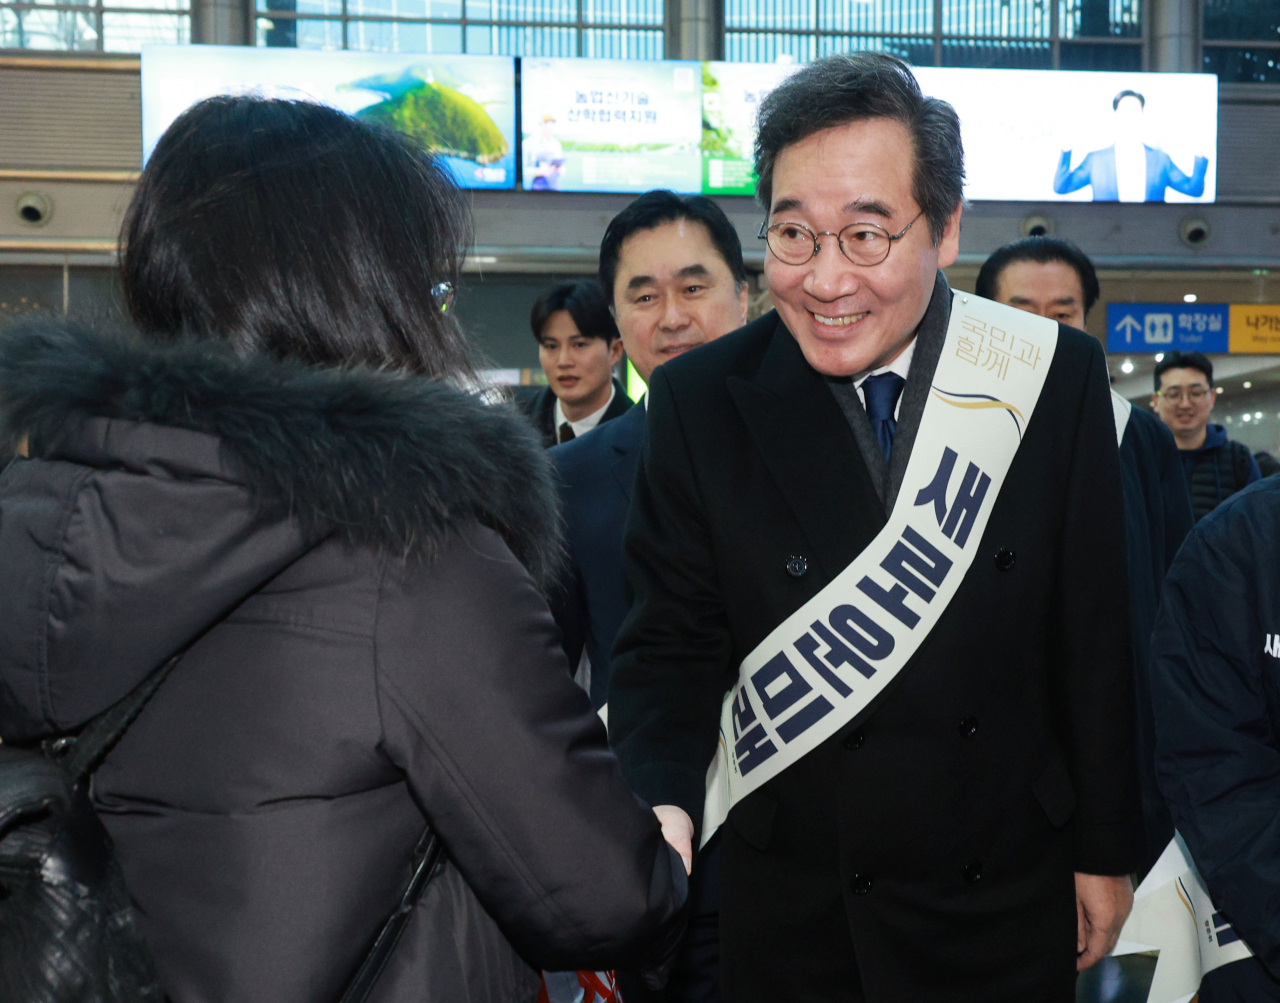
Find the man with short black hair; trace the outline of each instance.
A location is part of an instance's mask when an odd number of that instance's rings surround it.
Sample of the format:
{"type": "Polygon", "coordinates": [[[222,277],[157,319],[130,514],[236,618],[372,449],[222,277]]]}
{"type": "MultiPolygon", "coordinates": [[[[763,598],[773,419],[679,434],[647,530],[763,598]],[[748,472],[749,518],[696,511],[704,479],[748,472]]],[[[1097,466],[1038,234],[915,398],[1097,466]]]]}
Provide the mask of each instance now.
{"type": "Polygon", "coordinates": [[[1260,478],[1261,474],[1256,461],[1246,446],[1229,439],[1224,426],[1208,422],[1216,401],[1212,363],[1203,353],[1171,351],[1157,364],[1154,374],[1155,391],[1150,404],[1156,414],[1172,432],[1183,462],[1195,519],[1200,520],[1233,494],[1260,478]]]}
{"type": "MultiPolygon", "coordinates": [[[[1160,791],[1155,773],[1155,729],[1148,667],[1150,644],[1162,583],[1193,522],[1186,481],[1172,435],[1159,420],[1112,391],[1112,401],[1119,440],[1125,507],[1126,541],[1134,672],[1138,771],[1146,840],[1145,852],[1136,871],[1140,880],[1159,858],[1174,835],[1173,819],[1160,791]]],[[[1097,300],[1101,289],[1091,260],[1075,244],[1057,237],[1027,237],[997,249],[982,266],[977,279],[976,294],[1084,330],[1086,316],[1097,300]]]]}
{"type": "Polygon", "coordinates": [[[632,404],[620,382],[613,377],[613,368],[621,361],[623,349],[612,313],[598,285],[592,280],[563,281],[541,295],[531,309],[530,328],[539,345],[539,357],[549,385],[525,400],[523,406],[549,446],[568,442],[625,413],[632,404]]]}
{"type": "Polygon", "coordinates": [[[1074,1001],[1075,973],[1110,951],[1128,912],[1140,840],[1134,765],[1122,491],[1104,354],[1094,338],[973,296],[953,295],[940,271],[957,257],[964,174],[958,117],[947,103],[924,97],[909,67],[891,56],[863,51],[809,63],[762,100],[756,150],[766,278],[777,311],[654,372],[645,441],[624,546],[635,602],[614,648],[609,706],[611,740],[632,788],[659,812],[668,841],[685,855],[720,822],[721,995],[734,1003],[1074,1001]]]}
{"type": "MultiPolygon", "coordinates": [[[[658,367],[745,324],[748,287],[739,237],[723,211],[707,197],[656,190],[641,195],[609,223],[600,250],[600,277],[615,313],[626,353],[647,385],[658,367]]],[[[589,668],[584,680],[597,709],[608,699],[612,645],[633,600],[623,569],[622,538],[646,427],[647,407],[639,405],[621,419],[588,437],[551,450],[562,484],[568,556],[566,581],[551,601],[571,666],[580,666],[584,650],[589,668]]],[[[654,994],[623,972],[618,976],[628,1003],[714,1003],[718,998],[718,895],[714,845],[698,856],[691,879],[689,930],[665,994],[654,994]]]]}

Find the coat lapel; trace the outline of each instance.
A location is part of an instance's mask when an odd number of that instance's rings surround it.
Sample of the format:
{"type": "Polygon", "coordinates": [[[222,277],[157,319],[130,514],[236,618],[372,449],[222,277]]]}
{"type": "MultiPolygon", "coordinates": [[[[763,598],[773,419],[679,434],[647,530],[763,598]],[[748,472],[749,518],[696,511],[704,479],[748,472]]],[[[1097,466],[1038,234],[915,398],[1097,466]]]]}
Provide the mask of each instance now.
{"type": "Polygon", "coordinates": [[[768,470],[801,527],[815,558],[828,579],[838,573],[866,546],[885,523],[887,518],[848,424],[824,379],[808,365],[791,334],[780,320],[755,378],[729,377],[728,389],[768,470]]]}

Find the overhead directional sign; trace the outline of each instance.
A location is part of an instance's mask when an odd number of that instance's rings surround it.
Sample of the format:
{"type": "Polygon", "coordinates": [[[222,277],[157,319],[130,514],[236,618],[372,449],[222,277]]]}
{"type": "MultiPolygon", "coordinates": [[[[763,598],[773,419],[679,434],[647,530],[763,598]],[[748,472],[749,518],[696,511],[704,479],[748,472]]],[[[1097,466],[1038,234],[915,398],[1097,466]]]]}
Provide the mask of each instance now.
{"type": "Polygon", "coordinates": [[[1229,309],[1227,304],[1143,303],[1109,303],[1107,310],[1108,331],[1107,350],[1113,353],[1161,353],[1176,350],[1221,353],[1228,353],[1229,309]]]}

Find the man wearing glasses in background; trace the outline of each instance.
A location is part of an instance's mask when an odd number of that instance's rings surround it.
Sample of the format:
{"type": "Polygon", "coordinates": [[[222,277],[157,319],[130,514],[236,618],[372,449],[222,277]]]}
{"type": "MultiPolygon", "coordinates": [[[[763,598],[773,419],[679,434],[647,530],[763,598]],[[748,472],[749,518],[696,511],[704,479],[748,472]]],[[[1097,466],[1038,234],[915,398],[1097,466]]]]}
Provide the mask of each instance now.
{"type": "Polygon", "coordinates": [[[1181,456],[1190,490],[1194,515],[1197,522],[1233,494],[1262,477],[1260,470],[1249,449],[1243,444],[1228,439],[1224,426],[1209,423],[1216,399],[1211,362],[1202,353],[1174,351],[1166,354],[1156,367],[1154,375],[1155,385],[1152,408],[1173,434],[1181,456]]]}
{"type": "Polygon", "coordinates": [[[658,368],[624,546],[635,602],[614,648],[609,706],[611,739],[632,788],[658,811],[668,840],[686,856],[721,818],[721,997],[736,1003],[1072,1002],[1076,972],[1111,950],[1132,901],[1128,877],[1141,851],[1134,764],[1121,481],[1105,360],[1098,342],[1058,324],[950,290],[940,270],[957,256],[964,175],[958,120],[949,104],[924,97],[908,66],[893,57],[861,52],[808,64],[762,102],[756,151],[768,283],[777,312],[658,368]],[[995,381],[1028,387],[1037,372],[1028,405],[958,392],[995,381]],[[993,347],[1011,333],[1042,347],[1004,368],[993,347]],[[982,328],[986,355],[978,351],[964,326],[976,314],[1000,323],[982,328]],[[1009,443],[994,461],[970,461],[992,440],[1009,443]],[[727,771],[706,777],[719,746],[727,771]]]}

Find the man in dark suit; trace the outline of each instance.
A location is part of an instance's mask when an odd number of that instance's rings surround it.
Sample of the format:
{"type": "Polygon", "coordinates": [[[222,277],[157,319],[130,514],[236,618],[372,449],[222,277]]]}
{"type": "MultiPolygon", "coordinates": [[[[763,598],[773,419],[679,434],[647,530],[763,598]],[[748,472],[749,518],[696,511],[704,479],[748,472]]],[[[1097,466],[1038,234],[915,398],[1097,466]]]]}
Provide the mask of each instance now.
{"type": "MultiPolygon", "coordinates": [[[[1074,974],[1111,950],[1133,899],[1128,876],[1139,855],[1121,482],[1104,355],[1098,342],[1061,325],[1039,399],[957,592],[916,654],[884,692],[840,730],[732,806],[720,835],[721,995],[734,1003],[862,1001],[1066,1003],[1074,998],[1074,974]]],[[[756,163],[768,245],[765,272],[777,311],[658,370],[650,387],[649,425],[624,543],[635,602],[615,646],[609,706],[611,738],[632,788],[657,810],[671,845],[688,855],[697,833],[725,695],[743,658],[850,564],[876,537],[893,509],[947,335],[952,296],[940,271],[958,254],[963,168],[958,119],[946,102],[924,99],[908,66],[887,55],[860,53],[811,63],[770,93],[760,108],[756,163]]]]}
{"type": "MultiPolygon", "coordinates": [[[[1155,760],[1155,726],[1148,661],[1160,592],[1166,575],[1194,520],[1181,459],[1172,435],[1160,420],[1144,409],[1136,408],[1113,391],[1113,407],[1119,436],[1124,500],[1134,675],[1138,769],[1145,834],[1145,851],[1137,871],[1139,882],[1163,852],[1174,835],[1173,819],[1157,784],[1155,760]]],[[[1076,245],[1056,237],[1027,237],[997,249],[982,266],[975,287],[976,294],[1084,330],[1087,315],[1099,297],[1100,287],[1092,261],[1076,245]]]]}
{"type": "Polygon", "coordinates": [[[622,385],[611,373],[622,357],[622,347],[614,319],[604,296],[594,279],[562,282],[542,294],[531,309],[530,328],[539,345],[539,357],[549,385],[533,393],[516,398],[542,435],[545,447],[568,442],[625,413],[633,406],[622,385]]]}
{"type": "MultiPolygon", "coordinates": [[[[748,289],[740,242],[730,221],[712,200],[699,195],[681,196],[661,189],[641,195],[609,224],[600,249],[600,282],[609,295],[627,357],[647,384],[659,364],[745,324],[748,289]]],[[[646,426],[646,408],[640,405],[595,435],[555,448],[551,453],[562,482],[569,569],[567,594],[555,604],[570,665],[577,666],[584,649],[590,661],[590,693],[597,709],[607,701],[609,656],[618,630],[632,600],[622,567],[622,534],[646,426]]]]}
{"type": "MultiPolygon", "coordinates": [[[[710,199],[658,190],[641,195],[609,224],[599,252],[601,287],[609,291],[626,353],[647,385],[657,367],[694,347],[720,337],[745,323],[748,288],[739,237],[722,210],[710,199]]],[[[568,559],[564,583],[552,599],[552,610],[560,624],[570,665],[578,666],[585,649],[589,666],[586,682],[597,710],[607,701],[610,655],[615,638],[632,600],[623,570],[622,539],[636,469],[646,430],[646,409],[642,404],[599,431],[551,450],[562,485],[568,559]]],[[[713,846],[700,856],[692,876],[689,932],[665,994],[654,994],[624,973],[620,975],[628,1003],[663,1000],[669,1003],[713,1003],[718,997],[718,900],[713,846]]]]}

